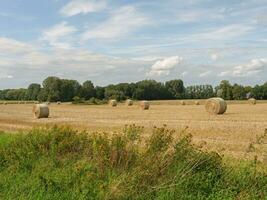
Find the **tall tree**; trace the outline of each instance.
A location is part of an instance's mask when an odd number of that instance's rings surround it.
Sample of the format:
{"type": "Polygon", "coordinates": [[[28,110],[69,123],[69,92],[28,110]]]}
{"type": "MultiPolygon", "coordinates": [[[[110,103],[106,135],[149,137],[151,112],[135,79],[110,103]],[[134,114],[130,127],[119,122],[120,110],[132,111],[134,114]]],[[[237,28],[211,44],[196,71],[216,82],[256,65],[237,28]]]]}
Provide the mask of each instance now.
{"type": "Polygon", "coordinates": [[[88,80],[89,81],[85,81],[82,86],[82,98],[85,98],[83,99],[88,100],[93,97],[96,97],[96,92],[94,86],[92,82],[88,80]]]}
{"type": "Polygon", "coordinates": [[[236,100],[242,100],[246,98],[246,94],[247,94],[244,87],[242,85],[234,84],[232,88],[233,99],[236,100]]]}
{"type": "Polygon", "coordinates": [[[220,97],[227,100],[231,100],[233,97],[232,90],[232,86],[229,81],[225,80],[222,80],[219,86],[217,88],[216,86],[216,91],[217,95],[219,90],[220,95],[220,97]]]}
{"type": "Polygon", "coordinates": [[[38,94],[39,94],[41,89],[41,85],[36,83],[31,83],[33,84],[30,84],[27,90],[26,95],[27,100],[37,100],[38,94]]]}
{"type": "Polygon", "coordinates": [[[185,90],[184,86],[183,81],[179,79],[180,80],[171,80],[166,82],[165,85],[165,86],[167,90],[171,95],[173,98],[178,99],[182,98],[184,95],[185,90]]]}
{"type": "Polygon", "coordinates": [[[45,100],[46,101],[51,101],[53,102],[58,101],[60,100],[60,96],[61,84],[62,83],[60,79],[57,77],[47,77],[43,82],[43,97],[45,100]]]}
{"type": "Polygon", "coordinates": [[[61,79],[60,88],[60,100],[65,102],[72,101],[73,97],[78,96],[80,96],[81,90],[81,86],[79,82],[75,80],[61,79]]]}

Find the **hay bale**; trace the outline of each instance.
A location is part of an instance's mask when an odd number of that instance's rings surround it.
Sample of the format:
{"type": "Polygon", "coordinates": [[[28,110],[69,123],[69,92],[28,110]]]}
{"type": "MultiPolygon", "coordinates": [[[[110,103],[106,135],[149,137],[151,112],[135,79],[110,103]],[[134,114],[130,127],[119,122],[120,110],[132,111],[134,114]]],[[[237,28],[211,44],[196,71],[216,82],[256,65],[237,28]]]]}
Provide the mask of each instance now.
{"type": "Polygon", "coordinates": [[[150,106],[150,103],[147,101],[141,101],[140,104],[140,108],[143,110],[148,110],[150,106]]]}
{"type": "Polygon", "coordinates": [[[58,100],[57,105],[61,105],[61,102],[59,101],[58,100]]]}
{"type": "Polygon", "coordinates": [[[48,118],[49,116],[49,108],[47,104],[37,104],[33,106],[33,111],[34,117],[38,119],[41,118],[48,118]]]}
{"type": "Polygon", "coordinates": [[[116,107],[117,105],[117,101],[115,100],[111,100],[110,99],[109,104],[111,107],[116,107]]]}
{"type": "Polygon", "coordinates": [[[195,105],[200,105],[200,102],[199,101],[195,101],[195,105]]]}
{"type": "Polygon", "coordinates": [[[6,105],[9,103],[5,102],[2,104],[6,105]]]}
{"type": "Polygon", "coordinates": [[[185,101],[183,99],[181,102],[181,105],[186,105],[185,101]]]}
{"type": "Polygon", "coordinates": [[[127,99],[125,103],[126,106],[132,106],[133,104],[133,100],[129,99],[127,99]]]}
{"type": "Polygon", "coordinates": [[[252,105],[256,105],[256,99],[255,98],[251,98],[249,99],[248,100],[249,104],[252,105]]]}
{"type": "Polygon", "coordinates": [[[225,100],[221,98],[211,98],[207,100],[206,103],[205,107],[207,112],[209,112],[211,114],[224,114],[226,112],[227,108],[227,104],[225,100]]]}

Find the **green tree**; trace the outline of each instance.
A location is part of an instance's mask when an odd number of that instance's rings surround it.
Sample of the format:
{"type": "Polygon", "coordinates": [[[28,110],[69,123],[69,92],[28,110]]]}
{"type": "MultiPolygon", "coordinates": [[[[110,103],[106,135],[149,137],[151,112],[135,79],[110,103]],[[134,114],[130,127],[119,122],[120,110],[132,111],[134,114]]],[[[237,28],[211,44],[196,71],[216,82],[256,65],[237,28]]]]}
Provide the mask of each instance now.
{"type": "Polygon", "coordinates": [[[60,101],[60,97],[61,85],[62,82],[61,81],[58,77],[47,77],[43,82],[43,90],[42,99],[45,101],[50,101],[54,102],[56,101],[60,101]]]}
{"type": "Polygon", "coordinates": [[[222,80],[219,86],[217,87],[216,88],[216,93],[217,95],[219,90],[221,94],[219,96],[224,99],[229,100],[233,99],[232,88],[232,86],[229,81],[225,80],[222,80]]]}
{"type": "Polygon", "coordinates": [[[96,86],[95,88],[96,98],[99,99],[104,99],[105,97],[105,88],[104,87],[96,86]]]}
{"type": "Polygon", "coordinates": [[[233,99],[236,100],[242,100],[246,98],[246,93],[245,89],[242,85],[234,84],[232,88],[233,99]]]}
{"type": "Polygon", "coordinates": [[[89,81],[85,81],[82,86],[82,97],[87,100],[88,100],[93,97],[96,97],[96,92],[94,86],[92,82],[88,80],[89,81]]]}
{"type": "Polygon", "coordinates": [[[133,92],[133,97],[134,99],[143,100],[152,100],[169,99],[170,97],[169,93],[168,91],[163,83],[157,82],[154,80],[142,80],[144,81],[137,82],[136,85],[136,89],[134,93],[133,92]]]}
{"type": "Polygon", "coordinates": [[[165,85],[165,86],[167,90],[171,95],[172,98],[177,99],[181,99],[184,95],[185,90],[183,81],[179,79],[180,80],[171,80],[166,82],[165,85]]]}
{"type": "Polygon", "coordinates": [[[26,89],[20,88],[22,89],[12,89],[7,91],[5,95],[5,99],[8,100],[26,100],[26,95],[27,89],[26,89]]]}
{"type": "Polygon", "coordinates": [[[27,90],[26,95],[27,100],[37,100],[37,98],[41,90],[41,85],[36,83],[31,83],[33,84],[30,84],[27,90]]]}
{"type": "Polygon", "coordinates": [[[73,97],[78,96],[82,96],[80,95],[81,91],[81,87],[82,88],[79,82],[75,80],[61,79],[60,82],[60,101],[62,101],[67,102],[72,101],[73,97]]]}

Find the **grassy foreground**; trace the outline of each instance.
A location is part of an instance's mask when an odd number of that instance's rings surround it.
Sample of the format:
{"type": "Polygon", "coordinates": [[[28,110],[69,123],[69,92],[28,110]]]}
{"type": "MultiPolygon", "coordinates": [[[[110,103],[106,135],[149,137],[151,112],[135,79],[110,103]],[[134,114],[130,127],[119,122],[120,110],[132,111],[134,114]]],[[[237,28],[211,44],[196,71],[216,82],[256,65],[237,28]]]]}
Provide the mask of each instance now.
{"type": "Polygon", "coordinates": [[[234,167],[224,163],[218,154],[205,152],[198,149],[191,144],[191,136],[182,133],[178,139],[173,139],[173,131],[163,127],[152,130],[151,136],[147,138],[142,137],[143,128],[132,125],[125,127],[122,132],[113,135],[102,133],[89,134],[85,132],[78,132],[68,128],[60,128],[56,127],[44,129],[34,129],[27,134],[12,136],[12,140],[5,134],[0,132],[0,199],[120,199],[213,199],[267,199],[267,175],[257,170],[257,161],[245,164],[238,164],[234,167]]]}

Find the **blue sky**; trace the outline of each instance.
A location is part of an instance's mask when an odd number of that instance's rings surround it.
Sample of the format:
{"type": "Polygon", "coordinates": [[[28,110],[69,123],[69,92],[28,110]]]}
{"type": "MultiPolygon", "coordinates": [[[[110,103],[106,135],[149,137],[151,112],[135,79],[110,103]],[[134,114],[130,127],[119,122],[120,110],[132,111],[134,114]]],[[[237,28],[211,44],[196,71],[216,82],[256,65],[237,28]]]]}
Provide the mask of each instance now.
{"type": "Polygon", "coordinates": [[[13,88],[26,87],[32,82],[41,83],[44,78],[51,75],[65,78],[76,79],[80,81],[91,80],[97,85],[104,85],[112,83],[138,81],[144,79],[154,79],[162,81],[178,78],[184,79],[185,85],[210,83],[214,85],[223,79],[244,84],[260,84],[267,81],[267,0],[228,0],[224,1],[208,0],[159,0],[149,1],[139,0],[49,0],[43,1],[39,0],[0,0],[0,88],[13,88]]]}

